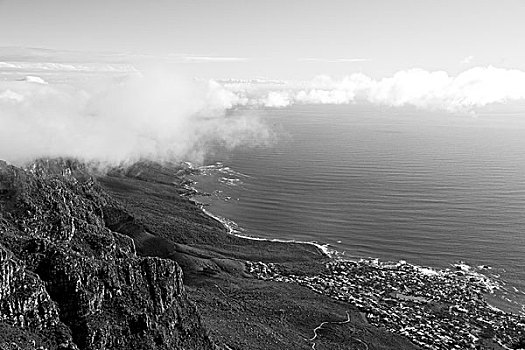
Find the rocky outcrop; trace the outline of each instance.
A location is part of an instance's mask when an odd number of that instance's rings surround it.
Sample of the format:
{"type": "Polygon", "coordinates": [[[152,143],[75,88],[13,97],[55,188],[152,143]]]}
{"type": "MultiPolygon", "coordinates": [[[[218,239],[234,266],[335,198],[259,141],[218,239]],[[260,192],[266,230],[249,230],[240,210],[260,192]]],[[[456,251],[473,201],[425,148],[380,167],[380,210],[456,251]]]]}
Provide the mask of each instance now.
{"type": "Polygon", "coordinates": [[[133,240],[129,237],[111,230],[104,219],[104,213],[115,207],[120,212],[125,212],[121,205],[106,194],[79,164],[65,161],[41,161],[24,170],[0,162],[0,291],[0,349],[36,348],[53,349],[214,349],[194,305],[188,299],[182,281],[182,271],[176,262],[162,258],[137,256],[133,240]]]}
{"type": "Polygon", "coordinates": [[[73,344],[70,330],[60,321],[58,308],[47,292],[44,285],[38,276],[25,269],[24,264],[20,261],[4,246],[0,244],[0,349],[29,349],[36,348],[79,349],[73,344]]]}

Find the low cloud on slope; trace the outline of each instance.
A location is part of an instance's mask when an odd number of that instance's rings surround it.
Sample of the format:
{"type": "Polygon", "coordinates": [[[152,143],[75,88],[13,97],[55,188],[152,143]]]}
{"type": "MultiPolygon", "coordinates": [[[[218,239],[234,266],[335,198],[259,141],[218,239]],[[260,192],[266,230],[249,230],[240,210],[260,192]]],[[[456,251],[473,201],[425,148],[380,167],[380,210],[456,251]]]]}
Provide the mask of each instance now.
{"type": "Polygon", "coordinates": [[[74,157],[84,160],[112,164],[135,161],[140,159],[163,160],[186,160],[200,162],[211,146],[218,144],[231,148],[239,145],[266,142],[269,138],[269,131],[257,118],[248,114],[228,115],[227,110],[240,103],[237,96],[213,82],[201,82],[168,75],[159,71],[154,73],[130,75],[126,79],[97,81],[95,85],[83,84],[82,88],[76,84],[52,83],[36,77],[31,77],[18,81],[0,81],[0,158],[18,164],[40,157],[74,157]]]}

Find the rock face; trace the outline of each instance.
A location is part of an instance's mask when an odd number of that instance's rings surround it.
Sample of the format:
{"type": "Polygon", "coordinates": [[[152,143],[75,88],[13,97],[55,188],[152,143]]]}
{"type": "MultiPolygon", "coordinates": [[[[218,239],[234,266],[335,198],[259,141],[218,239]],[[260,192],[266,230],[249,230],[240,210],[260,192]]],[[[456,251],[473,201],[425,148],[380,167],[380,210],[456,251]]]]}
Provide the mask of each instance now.
{"type": "Polygon", "coordinates": [[[175,261],[158,258],[137,256],[133,240],[129,237],[113,231],[107,227],[104,213],[114,210],[125,212],[124,208],[104,192],[82,169],[80,165],[62,161],[40,161],[26,171],[0,162],[0,349],[162,349],[213,349],[214,345],[210,340],[195,307],[188,299],[182,281],[182,271],[175,261]]]}

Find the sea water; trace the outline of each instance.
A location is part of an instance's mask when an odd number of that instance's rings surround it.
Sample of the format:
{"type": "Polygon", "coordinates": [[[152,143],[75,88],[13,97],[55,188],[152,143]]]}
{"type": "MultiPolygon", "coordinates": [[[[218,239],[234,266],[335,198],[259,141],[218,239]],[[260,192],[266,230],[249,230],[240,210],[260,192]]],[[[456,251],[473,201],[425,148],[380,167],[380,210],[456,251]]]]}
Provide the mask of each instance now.
{"type": "Polygon", "coordinates": [[[525,295],[525,113],[504,113],[464,114],[364,106],[296,106],[285,109],[235,112],[255,114],[264,120],[275,136],[274,141],[263,146],[237,148],[232,151],[219,150],[207,160],[203,175],[196,177],[197,188],[213,194],[199,199],[207,203],[207,211],[228,220],[246,235],[265,238],[319,242],[327,245],[350,258],[373,257],[392,261],[405,260],[414,264],[441,269],[454,268],[478,270],[498,283],[501,288],[491,302],[501,308],[517,312],[524,311],[525,295]]]}

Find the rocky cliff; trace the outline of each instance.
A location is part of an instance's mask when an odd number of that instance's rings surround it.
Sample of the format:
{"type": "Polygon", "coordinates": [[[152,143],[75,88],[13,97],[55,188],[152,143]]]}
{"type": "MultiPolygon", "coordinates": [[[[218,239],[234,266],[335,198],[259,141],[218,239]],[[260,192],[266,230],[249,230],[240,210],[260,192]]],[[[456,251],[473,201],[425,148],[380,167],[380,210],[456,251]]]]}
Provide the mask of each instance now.
{"type": "Polygon", "coordinates": [[[195,306],[188,298],[182,280],[182,270],[175,261],[154,257],[138,256],[133,239],[109,228],[104,213],[115,212],[126,215],[126,210],[97,184],[79,164],[67,161],[41,161],[24,170],[0,162],[0,349],[210,349],[214,348],[195,306]]]}

